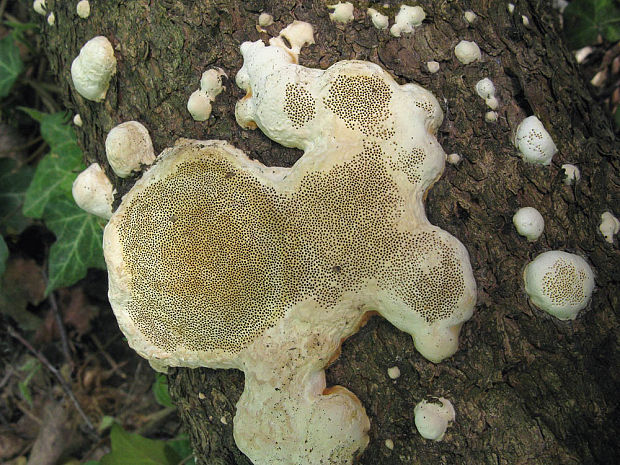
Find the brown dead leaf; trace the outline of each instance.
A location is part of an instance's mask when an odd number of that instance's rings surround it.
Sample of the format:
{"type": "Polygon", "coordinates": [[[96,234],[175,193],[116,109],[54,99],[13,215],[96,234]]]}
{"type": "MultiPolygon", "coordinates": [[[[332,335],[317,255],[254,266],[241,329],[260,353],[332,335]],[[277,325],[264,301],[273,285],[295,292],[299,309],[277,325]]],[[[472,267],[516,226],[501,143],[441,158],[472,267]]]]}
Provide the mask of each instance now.
{"type": "Polygon", "coordinates": [[[41,319],[27,310],[28,303],[37,305],[44,299],[45,282],[41,268],[34,260],[19,258],[11,258],[8,263],[4,274],[0,280],[0,313],[3,313],[13,318],[23,330],[35,330],[41,325],[41,319]]]}
{"type": "MultiPolygon", "coordinates": [[[[91,305],[88,300],[81,287],[75,287],[71,288],[63,288],[56,291],[58,308],[62,316],[63,322],[68,332],[73,328],[78,338],[89,332],[91,328],[91,322],[98,314],[98,307],[91,305]]],[[[40,343],[48,343],[55,339],[59,338],[59,334],[53,310],[51,307],[46,314],[44,322],[35,336],[35,340],[40,343]]]]}

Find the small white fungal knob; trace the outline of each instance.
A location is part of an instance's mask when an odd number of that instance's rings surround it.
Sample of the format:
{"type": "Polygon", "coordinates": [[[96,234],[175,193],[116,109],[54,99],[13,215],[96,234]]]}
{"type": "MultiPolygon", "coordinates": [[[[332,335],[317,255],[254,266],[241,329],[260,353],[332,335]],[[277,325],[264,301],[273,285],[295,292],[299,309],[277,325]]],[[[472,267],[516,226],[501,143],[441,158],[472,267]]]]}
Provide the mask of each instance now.
{"type": "Polygon", "coordinates": [[[106,137],[105,146],[106,154],[109,164],[116,175],[122,178],[129,176],[134,171],[138,171],[142,165],[149,165],[153,163],[155,159],[154,151],[148,131],[142,124],[136,121],[129,121],[118,125],[111,130],[106,137]]]}
{"type": "Polygon", "coordinates": [[[456,56],[459,61],[463,64],[469,64],[473,62],[481,59],[481,53],[480,49],[476,43],[472,41],[461,40],[456,46],[454,50],[456,56]]]}
{"type": "Polygon", "coordinates": [[[544,165],[549,165],[553,156],[557,152],[557,148],[549,133],[547,132],[542,123],[536,116],[531,116],[524,119],[517,128],[514,143],[521,153],[523,160],[530,163],[536,163],[544,165]]]}
{"type": "Polygon", "coordinates": [[[465,21],[469,24],[471,24],[476,20],[477,16],[473,11],[469,10],[468,10],[464,12],[464,17],[465,21]]]}
{"type": "Polygon", "coordinates": [[[374,26],[378,29],[387,29],[389,23],[388,16],[382,14],[376,10],[372,8],[368,8],[367,12],[374,26]]]}
{"type": "Polygon", "coordinates": [[[346,23],[353,21],[354,17],[353,13],[354,11],[354,6],[349,2],[344,3],[340,2],[338,4],[328,5],[328,8],[335,10],[329,14],[330,19],[335,22],[346,23]]]}
{"type": "Polygon", "coordinates": [[[601,215],[601,222],[599,228],[599,230],[605,239],[609,243],[613,243],[614,235],[620,231],[620,222],[611,212],[607,211],[601,215]]]}
{"type": "Polygon", "coordinates": [[[544,219],[538,210],[532,207],[525,207],[518,210],[513,217],[513,223],[518,233],[529,241],[536,241],[542,234],[544,230],[544,219]]]}
{"type": "Polygon", "coordinates": [[[392,379],[396,379],[400,377],[401,373],[399,368],[398,366],[395,366],[388,368],[387,372],[389,377],[392,379]]]}
{"type": "Polygon", "coordinates": [[[577,166],[570,164],[564,164],[560,167],[564,170],[565,174],[564,184],[571,185],[576,182],[580,180],[581,177],[579,168],[577,166]]]}
{"type": "Polygon", "coordinates": [[[33,4],[33,8],[35,12],[42,16],[46,15],[46,5],[45,0],[34,0],[33,4]]]}
{"type": "Polygon", "coordinates": [[[436,61],[430,61],[428,62],[427,63],[427,67],[430,73],[434,73],[438,72],[440,68],[440,64],[436,61]]]}
{"type": "Polygon", "coordinates": [[[264,12],[259,15],[258,22],[259,26],[263,27],[267,27],[273,24],[274,21],[272,15],[264,12]]]}
{"type": "Polygon", "coordinates": [[[81,0],[77,3],[76,8],[76,12],[79,17],[84,19],[89,17],[90,13],[90,4],[88,0],[81,0]]]}
{"type": "Polygon", "coordinates": [[[418,403],[414,409],[415,423],[417,429],[421,436],[427,439],[438,441],[442,440],[449,424],[455,420],[455,411],[450,401],[442,397],[436,399],[440,404],[424,400],[418,403]]]}
{"type": "Polygon", "coordinates": [[[77,127],[82,127],[83,123],[82,119],[80,115],[81,114],[76,114],[75,116],[74,114],[73,121],[74,125],[79,126],[77,127]]]}

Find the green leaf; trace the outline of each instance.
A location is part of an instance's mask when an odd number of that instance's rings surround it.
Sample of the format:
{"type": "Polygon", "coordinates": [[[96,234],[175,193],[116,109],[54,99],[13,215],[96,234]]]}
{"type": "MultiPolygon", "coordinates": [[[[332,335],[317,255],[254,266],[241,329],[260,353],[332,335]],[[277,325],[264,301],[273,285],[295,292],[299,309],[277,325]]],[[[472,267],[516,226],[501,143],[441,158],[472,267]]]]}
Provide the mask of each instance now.
{"type": "Polygon", "coordinates": [[[25,197],[25,193],[32,179],[34,169],[28,166],[23,166],[17,169],[17,162],[9,158],[0,158],[0,233],[5,234],[19,234],[29,225],[30,220],[23,216],[22,211],[22,207],[25,197]]]}
{"type": "Polygon", "coordinates": [[[164,441],[160,441],[148,439],[136,434],[129,433],[125,431],[118,425],[113,425],[111,432],[111,452],[100,459],[100,465],[176,465],[183,459],[164,441]]]}
{"type": "Polygon", "coordinates": [[[45,113],[35,109],[21,106],[16,107],[25,113],[29,116],[36,121],[40,123],[45,117],[49,115],[48,113],[45,113]]]}
{"type": "Polygon", "coordinates": [[[41,121],[41,133],[45,141],[50,145],[51,153],[45,156],[38,164],[32,182],[27,190],[23,210],[25,215],[34,218],[41,218],[46,206],[52,197],[63,197],[71,198],[71,188],[78,172],[85,168],[82,162],[82,153],[77,143],[76,137],[72,127],[66,123],[66,114],[61,113],[44,116],[41,121]]]}
{"type": "Polygon", "coordinates": [[[620,8],[616,0],[573,0],[566,8],[563,13],[565,34],[570,49],[577,49],[597,43],[599,34],[609,42],[614,42],[620,40],[620,8]]]}
{"type": "Polygon", "coordinates": [[[169,394],[167,377],[159,372],[152,387],[152,389],[156,402],[160,405],[166,407],[174,407],[169,394]]]}
{"type": "Polygon", "coordinates": [[[46,294],[57,288],[71,285],[84,277],[88,268],[96,268],[105,269],[105,265],[102,248],[103,228],[99,218],[84,211],[78,207],[70,197],[55,197],[49,201],[43,215],[47,226],[56,236],[56,241],[50,249],[49,260],[49,276],[46,294]]]}
{"type": "Polygon", "coordinates": [[[3,274],[6,268],[6,262],[8,258],[9,254],[9,251],[3,236],[0,235],[0,276],[3,274]]]}
{"type": "Polygon", "coordinates": [[[100,423],[97,428],[98,432],[101,433],[106,430],[112,427],[115,423],[115,419],[114,417],[105,415],[101,420],[100,423]]]}
{"type": "Polygon", "coordinates": [[[13,85],[23,69],[23,64],[20,57],[19,51],[15,43],[13,34],[9,34],[8,36],[0,40],[0,98],[4,97],[8,95],[13,85]]]}
{"type": "Polygon", "coordinates": [[[178,456],[182,458],[184,465],[195,465],[195,460],[193,457],[187,461],[186,459],[193,455],[193,450],[190,444],[189,437],[185,434],[183,434],[178,437],[172,440],[167,442],[168,446],[175,450],[178,456]]]}

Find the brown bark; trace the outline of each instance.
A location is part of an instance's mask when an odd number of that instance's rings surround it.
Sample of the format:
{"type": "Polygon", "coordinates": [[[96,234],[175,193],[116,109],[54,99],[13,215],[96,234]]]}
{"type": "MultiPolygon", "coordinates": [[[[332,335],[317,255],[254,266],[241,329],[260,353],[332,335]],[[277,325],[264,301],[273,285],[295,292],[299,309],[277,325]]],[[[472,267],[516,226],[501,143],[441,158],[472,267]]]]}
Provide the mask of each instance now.
{"type": "MultiPolygon", "coordinates": [[[[430,221],[457,236],[468,248],[480,292],[474,317],[464,326],[458,354],[435,366],[416,353],[410,338],[380,318],[373,318],[361,331],[343,344],[342,355],[327,370],[328,385],[342,384],[359,396],[371,420],[370,443],[360,464],[608,464],[620,462],[618,447],[619,325],[618,244],[606,244],[597,230],[603,210],[618,211],[620,159],[609,119],[593,101],[571,55],[561,41],[557,15],[545,1],[517,0],[514,14],[508,14],[505,2],[490,0],[453,1],[420,0],[428,19],[414,33],[398,39],[374,28],[364,12],[369,2],[356,2],[355,22],[337,26],[328,19],[327,1],[294,0],[266,1],[92,1],[92,15],[85,21],[75,15],[73,2],[46,0],[57,17],[53,28],[38,17],[50,63],[62,86],[68,108],[81,114],[85,124],[78,133],[88,161],[104,162],[104,139],[109,128],[130,118],[143,122],[151,132],[157,151],[169,146],[177,138],[226,139],[268,165],[291,166],[301,152],[277,145],[258,131],[243,131],[234,121],[234,103],[243,96],[232,80],[242,61],[237,49],[242,41],[269,38],[255,28],[259,11],[270,11],[277,22],[266,29],[272,36],[294,19],[309,21],[316,27],[316,44],[303,49],[300,61],[305,66],[325,68],[342,58],[368,60],[382,65],[401,82],[416,81],[436,94],[446,115],[437,137],[447,153],[458,152],[465,158],[458,166],[450,166],[428,195],[427,210],[430,221]],[[521,276],[524,265],[540,252],[557,248],[586,256],[596,272],[597,289],[590,308],[573,322],[561,322],[528,305],[521,276]],[[104,103],[85,102],[71,87],[70,65],[83,43],[95,35],[106,35],[117,49],[118,70],[104,103]],[[542,120],[560,149],[549,168],[522,163],[510,140],[519,120],[534,113],[542,120]],[[447,396],[455,406],[458,418],[440,444],[421,439],[413,423],[413,406],[426,395],[447,396]],[[184,106],[205,68],[220,66],[230,75],[226,91],[216,99],[212,116],[205,124],[192,121],[184,106]],[[515,209],[534,205],[545,217],[545,234],[534,244],[517,235],[510,221],[515,209]],[[485,103],[475,94],[474,84],[484,76],[493,79],[500,104],[498,123],[484,122],[485,103]],[[461,39],[476,40],[483,52],[483,61],[466,66],[455,60],[453,48],[461,39]],[[563,185],[562,163],[578,164],[583,177],[573,188],[563,185]],[[470,28],[463,19],[463,11],[470,8],[480,16],[470,28]],[[396,381],[388,379],[386,369],[397,364],[403,374],[396,381]],[[441,62],[441,71],[431,75],[424,64],[432,59],[441,62]],[[383,445],[387,438],[394,440],[393,451],[383,445]],[[529,27],[523,24],[521,15],[529,17],[529,27]]],[[[239,371],[175,369],[170,376],[171,389],[201,464],[250,464],[236,448],[232,436],[232,420],[244,377],[239,371]]],[[[120,180],[107,170],[122,195],[136,179],[120,180]]],[[[393,19],[400,3],[391,1],[386,13],[393,19]]]]}

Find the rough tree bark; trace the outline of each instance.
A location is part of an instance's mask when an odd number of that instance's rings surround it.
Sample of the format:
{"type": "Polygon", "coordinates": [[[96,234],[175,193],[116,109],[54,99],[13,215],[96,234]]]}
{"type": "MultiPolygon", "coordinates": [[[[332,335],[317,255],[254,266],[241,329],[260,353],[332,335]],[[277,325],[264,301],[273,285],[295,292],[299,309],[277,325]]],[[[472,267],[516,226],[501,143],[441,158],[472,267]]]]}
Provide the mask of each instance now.
{"type": "MultiPolygon", "coordinates": [[[[378,317],[344,343],[341,357],[327,369],[328,385],[342,384],[359,396],[371,419],[370,444],[361,458],[361,464],[620,464],[618,447],[619,325],[618,244],[605,243],[597,229],[602,211],[618,209],[620,160],[609,119],[593,101],[569,51],[562,43],[557,13],[543,0],[514,0],[514,14],[508,13],[505,2],[493,0],[420,0],[428,19],[414,33],[397,38],[374,28],[365,12],[370,3],[356,1],[355,22],[337,26],[328,19],[327,1],[295,0],[264,1],[184,0],[91,1],[92,13],[86,21],[76,17],[74,2],[46,0],[57,19],[53,27],[37,16],[49,62],[61,85],[67,108],[81,115],[85,123],[78,133],[88,161],[105,165],[104,142],[107,131],[120,122],[135,119],[149,127],[158,152],[179,137],[228,140],[267,165],[291,166],[301,153],[269,141],[260,131],[243,131],[234,121],[234,103],[243,96],[232,80],[242,63],[238,48],[242,41],[266,39],[297,18],[314,24],[316,44],[303,49],[300,64],[324,69],[340,59],[361,59],[381,64],[401,82],[416,81],[436,94],[446,115],[437,137],[447,153],[458,152],[465,158],[458,166],[449,166],[428,195],[427,210],[430,221],[458,237],[468,248],[479,290],[475,316],[463,328],[458,354],[436,366],[415,352],[411,338],[378,317]],[[523,266],[540,252],[557,248],[586,255],[596,272],[597,287],[591,307],[573,322],[561,322],[528,305],[521,278],[523,266]],[[72,88],[69,65],[85,41],[96,35],[106,35],[115,47],[119,66],[104,104],[83,100],[72,88]],[[517,123],[535,113],[549,130],[560,149],[549,168],[521,162],[510,140],[517,123]],[[441,443],[425,441],[417,434],[413,421],[413,406],[427,395],[446,396],[455,404],[457,420],[441,443]],[[229,74],[225,92],[217,98],[211,118],[205,123],[193,122],[184,106],[205,68],[220,66],[229,74]],[[511,215],[521,206],[536,206],[545,217],[546,231],[538,242],[528,243],[512,228],[511,215]],[[483,77],[490,77],[498,90],[499,120],[495,123],[484,122],[485,104],[474,92],[474,84],[483,77]],[[453,49],[460,39],[476,40],[483,52],[482,61],[465,66],[455,60],[453,49]],[[573,188],[563,185],[562,163],[578,164],[583,177],[573,188]],[[266,34],[256,31],[257,14],[265,9],[276,19],[266,34]],[[403,375],[395,381],[388,379],[386,369],[398,365],[403,375]],[[480,15],[471,27],[462,18],[467,8],[480,15]],[[431,75],[424,64],[432,59],[441,63],[441,71],[431,75]],[[388,438],[394,441],[393,451],[383,444],[388,438]]],[[[175,369],[170,375],[171,391],[193,443],[200,464],[250,464],[236,448],[232,436],[232,420],[244,377],[239,371],[175,369]]],[[[108,166],[107,172],[122,195],[136,179],[116,179],[108,166]]],[[[401,2],[390,1],[385,13],[393,18],[401,2]]]]}

